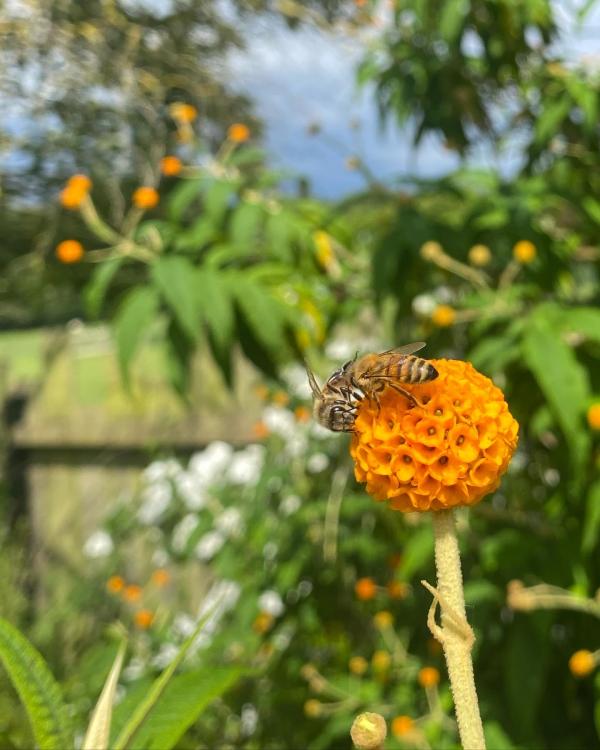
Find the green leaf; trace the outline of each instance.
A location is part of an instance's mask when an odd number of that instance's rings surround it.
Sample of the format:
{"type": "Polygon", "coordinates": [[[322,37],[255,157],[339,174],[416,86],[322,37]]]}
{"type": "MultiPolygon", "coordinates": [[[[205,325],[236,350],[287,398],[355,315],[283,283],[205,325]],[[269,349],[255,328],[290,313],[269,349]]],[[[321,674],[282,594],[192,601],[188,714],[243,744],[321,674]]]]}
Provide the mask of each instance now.
{"type": "Polygon", "coordinates": [[[600,224],[600,202],[596,201],[592,196],[587,196],[582,199],[582,205],[586,212],[590,217],[596,224],[600,224]]]}
{"type": "Polygon", "coordinates": [[[171,219],[178,222],[188,208],[206,187],[206,178],[187,180],[176,187],[170,194],[168,204],[168,214],[171,219]]]}
{"type": "Polygon", "coordinates": [[[567,309],[562,311],[558,322],[563,330],[576,332],[591,340],[600,342],[600,309],[589,307],[582,307],[578,308],[567,309]]]}
{"type": "Polygon", "coordinates": [[[181,328],[176,320],[171,320],[167,329],[166,347],[167,359],[167,373],[171,384],[175,390],[184,400],[187,398],[189,389],[192,357],[194,350],[194,344],[189,337],[181,328]]]}
{"type": "Polygon", "coordinates": [[[186,230],[179,233],[176,238],[173,245],[176,250],[183,251],[199,251],[210,242],[213,242],[218,235],[218,231],[212,218],[201,216],[186,230]]]}
{"type": "Polygon", "coordinates": [[[467,0],[446,0],[441,6],[441,10],[438,25],[438,31],[442,39],[451,44],[456,40],[464,24],[468,6],[467,0]]]}
{"type": "Polygon", "coordinates": [[[402,559],[399,569],[400,575],[404,578],[408,579],[412,578],[414,574],[423,570],[431,565],[433,560],[434,545],[433,532],[432,528],[428,525],[411,534],[411,535],[402,551],[402,559]]]}
{"type": "Polygon", "coordinates": [[[571,109],[572,103],[570,97],[565,94],[557,102],[552,102],[545,107],[536,121],[535,128],[535,142],[539,144],[545,143],[549,138],[553,137],[560,128],[561,124],[571,109]]]}
{"type": "Polygon", "coordinates": [[[224,216],[226,211],[235,195],[239,183],[232,181],[222,181],[218,180],[211,185],[204,196],[204,207],[206,215],[212,220],[215,225],[218,225],[224,216]]]}
{"type": "Polygon", "coordinates": [[[263,207],[259,204],[246,202],[242,202],[235,210],[232,215],[229,227],[232,242],[236,245],[244,248],[244,254],[249,254],[256,246],[265,215],[263,207]]]}
{"type": "Polygon", "coordinates": [[[473,226],[479,229],[486,229],[490,230],[495,229],[499,229],[507,225],[511,219],[508,211],[502,208],[497,208],[476,217],[473,222],[473,226]]]}
{"type": "Polygon", "coordinates": [[[101,694],[96,705],[82,745],[82,750],[108,750],[109,744],[111,721],[116,690],[127,645],[123,640],[111,669],[108,675],[101,694]]]}
{"type": "Polygon", "coordinates": [[[496,722],[486,722],[484,725],[484,734],[487,747],[494,750],[513,750],[515,747],[499,724],[496,722]]]}
{"type": "Polygon", "coordinates": [[[574,462],[580,467],[585,460],[589,449],[589,439],[587,434],[580,429],[580,422],[589,398],[589,386],[586,372],[577,360],[571,348],[556,335],[556,330],[543,314],[533,314],[523,340],[523,353],[524,359],[537,381],[569,444],[574,462]]]}
{"type": "Polygon", "coordinates": [[[198,297],[195,286],[196,270],[193,264],[186,258],[179,256],[162,256],[151,267],[152,277],[164,300],[173,313],[183,331],[193,340],[198,337],[199,317],[198,297]]]}
{"type": "Polygon", "coordinates": [[[583,527],[582,550],[586,555],[595,550],[600,534],[600,480],[591,486],[588,496],[585,516],[583,527]]]}
{"type": "Polygon", "coordinates": [[[289,217],[288,213],[284,211],[269,215],[266,225],[266,234],[267,240],[270,250],[270,254],[284,261],[291,262],[293,255],[293,243],[297,233],[294,222],[289,217]]]}
{"type": "Polygon", "coordinates": [[[501,603],[504,597],[503,593],[499,589],[498,587],[489,581],[481,580],[475,580],[465,583],[464,588],[464,594],[467,605],[476,605],[484,603],[501,603]]]}
{"type": "Polygon", "coordinates": [[[196,271],[195,281],[196,285],[196,292],[202,316],[217,345],[223,350],[228,349],[232,343],[235,322],[233,306],[229,289],[223,276],[216,271],[210,269],[202,268],[196,271]]]}
{"type": "Polygon", "coordinates": [[[63,750],[73,747],[73,742],[67,708],[63,702],[60,689],[42,656],[24,636],[6,620],[0,617],[0,659],[25,709],[34,734],[36,745],[42,750],[63,750]]]}
{"type": "Polygon", "coordinates": [[[273,354],[280,354],[289,350],[285,336],[286,313],[282,305],[272,297],[269,290],[257,283],[253,283],[240,274],[230,277],[231,281],[230,285],[241,313],[257,341],[273,354]]]}
{"type": "Polygon", "coordinates": [[[187,730],[210,703],[224,693],[239,679],[241,672],[240,668],[211,666],[210,669],[199,670],[182,674],[174,677],[146,722],[137,734],[132,747],[148,750],[169,750],[175,746],[187,730]]]}
{"type": "Polygon", "coordinates": [[[112,280],[116,273],[123,264],[124,260],[123,256],[118,256],[107,260],[97,266],[94,271],[91,279],[84,291],[84,299],[87,310],[90,317],[95,318],[99,316],[106,294],[112,280]]]}
{"type": "Polygon", "coordinates": [[[149,286],[135,287],[128,293],[122,303],[113,321],[113,325],[118,352],[119,362],[123,378],[127,384],[129,378],[129,366],[138,347],[146,334],[149,327],[159,310],[159,298],[155,289],[149,286]]]}

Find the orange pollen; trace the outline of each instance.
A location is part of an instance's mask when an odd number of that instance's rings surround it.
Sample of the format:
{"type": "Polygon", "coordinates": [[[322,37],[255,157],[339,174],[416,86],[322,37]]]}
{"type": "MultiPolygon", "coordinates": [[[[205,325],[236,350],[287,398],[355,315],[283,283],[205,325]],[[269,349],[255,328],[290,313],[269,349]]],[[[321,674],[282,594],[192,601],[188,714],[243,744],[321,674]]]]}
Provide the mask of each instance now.
{"type": "Polygon", "coordinates": [[[376,500],[387,500],[393,509],[407,512],[445,509],[460,505],[472,506],[497,488],[517,445],[518,424],[510,413],[502,391],[468,362],[442,359],[431,361],[439,374],[435,380],[418,384],[403,384],[403,388],[415,396],[416,405],[392,388],[385,388],[376,401],[365,398],[360,404],[350,448],[357,481],[365,483],[367,492],[376,500]]]}

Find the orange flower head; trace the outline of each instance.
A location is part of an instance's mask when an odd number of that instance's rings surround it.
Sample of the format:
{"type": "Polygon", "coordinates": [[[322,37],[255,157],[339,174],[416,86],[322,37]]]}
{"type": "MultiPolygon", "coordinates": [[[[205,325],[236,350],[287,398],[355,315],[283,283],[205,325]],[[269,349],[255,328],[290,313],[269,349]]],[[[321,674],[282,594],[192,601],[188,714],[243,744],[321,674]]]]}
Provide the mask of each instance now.
{"type": "Polygon", "coordinates": [[[247,141],[250,137],[250,131],[248,127],[244,124],[240,123],[233,123],[228,129],[227,133],[228,139],[234,143],[242,143],[247,141]]]}
{"type": "Polygon", "coordinates": [[[151,582],[157,587],[161,588],[166,586],[169,582],[171,577],[169,572],[165,568],[161,568],[154,570],[151,576],[151,582]]]}
{"type": "Polygon", "coordinates": [[[414,728],[414,722],[412,718],[406,715],[399,715],[392,720],[391,729],[395,737],[399,738],[408,735],[414,728]]]}
{"type": "Polygon", "coordinates": [[[476,244],[470,248],[468,255],[469,260],[472,265],[479,267],[485,267],[490,263],[492,256],[490,249],[486,245],[480,244],[476,244]]]}
{"type": "Polygon", "coordinates": [[[590,406],[587,412],[587,420],[590,427],[594,430],[600,430],[600,401],[590,406]]]}
{"type": "Polygon", "coordinates": [[[81,190],[87,193],[91,189],[92,185],[91,179],[87,175],[81,174],[75,174],[68,179],[67,183],[67,187],[81,190]]]}
{"type": "Polygon", "coordinates": [[[75,240],[64,240],[58,244],[55,250],[56,255],[59,261],[64,264],[71,264],[79,262],[84,257],[84,249],[81,243],[75,240]]]}
{"type": "Polygon", "coordinates": [[[192,122],[197,118],[198,114],[197,108],[190,104],[182,102],[175,102],[169,106],[169,114],[177,123],[188,124],[192,122]]]}
{"type": "Polygon", "coordinates": [[[364,601],[371,600],[376,596],[377,590],[377,586],[371,577],[364,577],[357,580],[355,584],[355,593],[358,599],[364,601]]]}
{"type": "Polygon", "coordinates": [[[88,191],[76,185],[68,185],[61,191],[59,199],[62,206],[67,209],[72,210],[79,208],[86,197],[88,193],[88,191]]]}
{"type": "Polygon", "coordinates": [[[135,584],[128,584],[123,590],[123,599],[128,602],[136,602],[140,600],[142,595],[142,589],[139,585],[135,584]]]}
{"type": "Polygon", "coordinates": [[[436,668],[432,667],[424,667],[419,671],[418,676],[418,681],[421,686],[425,688],[435,687],[440,681],[440,673],[436,668]]]}
{"type": "Polygon", "coordinates": [[[536,246],[531,241],[525,240],[521,240],[514,245],[513,250],[513,256],[520,264],[529,264],[534,260],[537,254],[536,246]]]}
{"type": "Polygon", "coordinates": [[[460,505],[472,506],[497,488],[517,445],[518,424],[509,411],[502,391],[466,361],[440,359],[431,361],[439,374],[435,380],[417,385],[402,384],[420,402],[413,406],[407,398],[389,387],[379,397],[379,406],[367,397],[361,402],[355,422],[350,451],[355,463],[355,478],[366,485],[367,492],[376,500],[387,500],[393,509],[406,512],[448,509],[460,505]]]}
{"type": "Polygon", "coordinates": [[[114,594],[118,593],[122,591],[125,585],[125,580],[120,576],[116,575],[109,578],[106,583],[106,588],[109,593],[114,594]]]}
{"type": "Polygon", "coordinates": [[[311,411],[307,407],[303,406],[299,406],[294,409],[294,414],[297,421],[301,423],[305,423],[309,421],[311,417],[311,411]]]}
{"type": "Polygon", "coordinates": [[[392,627],[394,620],[393,615],[388,611],[383,610],[376,613],[373,619],[376,627],[382,630],[388,629],[392,627]]]}
{"type": "Polygon", "coordinates": [[[273,616],[271,614],[264,612],[260,612],[254,620],[252,625],[253,629],[257,634],[262,635],[266,634],[271,628],[273,626],[274,620],[273,616]]]}
{"type": "Polygon", "coordinates": [[[364,674],[368,668],[368,662],[364,657],[360,656],[353,656],[349,661],[349,669],[351,673],[359,676],[364,674]]]}
{"type": "Polygon", "coordinates": [[[150,610],[142,609],[135,613],[134,620],[135,624],[137,628],[144,630],[148,629],[152,625],[154,618],[153,614],[150,610]]]}
{"type": "Polygon", "coordinates": [[[371,662],[374,671],[379,673],[387,671],[389,669],[391,662],[391,657],[388,651],[382,650],[376,650],[373,654],[371,662]]]}
{"type": "Polygon", "coordinates": [[[152,209],[159,203],[159,194],[155,188],[147,186],[143,186],[137,188],[134,192],[132,198],[133,203],[137,208],[144,209],[152,209]]]}
{"type": "Polygon", "coordinates": [[[409,591],[409,587],[407,583],[393,580],[387,584],[387,592],[391,599],[403,599],[407,596],[409,591]]]}
{"type": "Polygon", "coordinates": [[[588,650],[579,650],[572,655],[569,660],[569,668],[572,674],[576,677],[584,677],[588,675],[593,671],[597,664],[597,661],[594,654],[588,650]]]}
{"type": "Polygon", "coordinates": [[[431,317],[432,322],[439,327],[449,327],[454,323],[456,316],[455,310],[451,306],[443,304],[444,305],[438,305],[433,311],[431,317]]]}
{"type": "Polygon", "coordinates": [[[178,175],[181,171],[183,166],[181,160],[176,156],[171,155],[167,155],[161,159],[160,166],[162,174],[166,176],[174,176],[178,175]]]}

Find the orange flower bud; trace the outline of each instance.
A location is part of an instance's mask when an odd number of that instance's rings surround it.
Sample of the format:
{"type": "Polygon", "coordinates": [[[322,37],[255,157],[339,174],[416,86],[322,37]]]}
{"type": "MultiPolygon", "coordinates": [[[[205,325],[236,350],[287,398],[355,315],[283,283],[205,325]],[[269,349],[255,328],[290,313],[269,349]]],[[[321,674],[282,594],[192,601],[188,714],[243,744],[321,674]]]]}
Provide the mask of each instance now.
{"type": "Polygon", "coordinates": [[[409,587],[407,583],[393,580],[387,584],[387,591],[390,598],[395,599],[402,599],[406,597],[409,591],[409,587]]]}
{"type": "Polygon", "coordinates": [[[268,613],[264,612],[260,612],[255,619],[252,625],[254,631],[260,635],[263,635],[269,631],[274,623],[274,619],[272,615],[268,613]]]}
{"type": "Polygon", "coordinates": [[[472,265],[480,267],[485,267],[490,263],[492,256],[490,249],[486,245],[480,244],[476,244],[470,248],[468,255],[469,260],[472,265]]]}
{"type": "Polygon", "coordinates": [[[62,206],[70,210],[73,210],[79,208],[86,196],[88,191],[78,186],[67,185],[60,193],[60,202],[62,206]]]}
{"type": "Polygon", "coordinates": [[[134,620],[136,626],[140,629],[147,629],[153,624],[154,616],[152,612],[146,609],[142,609],[135,613],[134,620]]]}
{"type": "Polygon", "coordinates": [[[438,684],[440,680],[440,673],[436,668],[432,667],[424,667],[419,671],[418,676],[418,682],[422,687],[427,688],[432,687],[438,684]]]}
{"type": "Polygon", "coordinates": [[[155,188],[146,186],[142,186],[135,190],[132,197],[132,201],[137,208],[144,209],[152,209],[159,203],[159,194],[155,188]]]}
{"type": "Polygon", "coordinates": [[[435,241],[428,241],[423,244],[420,250],[420,254],[423,259],[427,261],[431,261],[440,255],[443,251],[441,244],[435,241]]]}
{"type": "Polygon", "coordinates": [[[431,319],[434,324],[439,327],[449,327],[454,323],[456,316],[455,310],[451,306],[443,304],[445,305],[438,305],[434,310],[431,316],[431,319]]]}
{"type": "Polygon", "coordinates": [[[357,580],[355,584],[355,593],[358,599],[365,601],[374,598],[377,592],[377,587],[372,578],[364,577],[357,580]]]}
{"type": "Polygon", "coordinates": [[[125,585],[125,580],[120,576],[116,575],[110,577],[106,583],[106,588],[110,593],[114,594],[118,593],[122,591],[125,585]]]}
{"type": "Polygon", "coordinates": [[[537,253],[536,246],[531,241],[525,240],[521,240],[514,245],[513,250],[513,256],[520,264],[527,264],[532,262],[535,258],[537,253]]]}
{"type": "Polygon", "coordinates": [[[58,259],[61,263],[68,264],[78,263],[83,257],[84,253],[84,249],[81,243],[75,240],[65,240],[57,245],[55,252],[58,259]]]}
{"type": "Polygon", "coordinates": [[[169,572],[166,569],[160,568],[152,572],[151,578],[151,582],[156,586],[160,588],[166,586],[169,582],[171,577],[169,572]]]}
{"type": "Polygon", "coordinates": [[[177,156],[169,155],[162,158],[160,164],[161,172],[166,176],[174,176],[180,173],[183,166],[181,160],[177,156]]]}
{"type": "Polygon", "coordinates": [[[384,610],[376,613],[373,619],[375,624],[378,629],[384,630],[390,628],[393,624],[394,619],[392,614],[388,611],[384,610]]]}
{"type": "Polygon", "coordinates": [[[439,375],[437,379],[417,385],[403,384],[404,388],[415,395],[420,404],[414,405],[392,388],[387,388],[379,398],[379,405],[365,398],[360,405],[354,427],[350,451],[355,463],[355,474],[357,481],[366,483],[367,492],[378,500],[389,500],[392,509],[404,511],[442,510],[459,505],[472,505],[497,488],[517,444],[518,424],[509,412],[502,391],[469,363],[457,360],[431,360],[439,375]]]}
{"type": "Polygon", "coordinates": [[[360,656],[353,656],[349,661],[349,669],[352,674],[359,675],[363,675],[367,671],[368,667],[368,662],[364,657],[360,656]]]}
{"type": "Polygon", "coordinates": [[[181,102],[175,102],[169,106],[169,113],[174,120],[180,123],[188,124],[192,122],[197,118],[198,113],[197,108],[190,104],[181,102]]]}
{"type": "Polygon", "coordinates": [[[371,664],[372,663],[373,671],[378,672],[384,672],[388,670],[390,666],[391,662],[391,657],[389,652],[382,650],[378,650],[373,653],[371,664]]]}
{"type": "Polygon", "coordinates": [[[92,182],[88,176],[83,174],[75,174],[69,178],[67,182],[67,186],[71,188],[78,189],[85,192],[89,192],[92,186],[92,182]]]}
{"type": "Polygon", "coordinates": [[[594,654],[588,650],[578,650],[569,658],[569,668],[572,674],[577,677],[584,677],[588,675],[593,671],[597,664],[597,661],[594,654]]]}
{"type": "Polygon", "coordinates": [[[399,715],[392,720],[391,729],[395,737],[399,738],[408,734],[414,729],[414,722],[412,718],[406,715],[399,715]]]}
{"type": "Polygon", "coordinates": [[[235,123],[228,128],[227,135],[230,140],[235,143],[242,143],[247,141],[250,137],[250,131],[248,127],[244,124],[240,123],[235,123]]]}
{"type": "Polygon", "coordinates": [[[587,420],[590,427],[595,430],[600,430],[600,401],[590,406],[587,412],[587,420]]]}
{"type": "Polygon", "coordinates": [[[142,588],[138,585],[134,584],[130,584],[125,587],[122,595],[124,600],[131,603],[139,601],[141,598],[142,592],[142,588]]]}
{"type": "Polygon", "coordinates": [[[316,718],[320,716],[322,712],[322,703],[316,699],[310,699],[305,702],[304,707],[304,712],[307,717],[312,718],[316,718]]]}

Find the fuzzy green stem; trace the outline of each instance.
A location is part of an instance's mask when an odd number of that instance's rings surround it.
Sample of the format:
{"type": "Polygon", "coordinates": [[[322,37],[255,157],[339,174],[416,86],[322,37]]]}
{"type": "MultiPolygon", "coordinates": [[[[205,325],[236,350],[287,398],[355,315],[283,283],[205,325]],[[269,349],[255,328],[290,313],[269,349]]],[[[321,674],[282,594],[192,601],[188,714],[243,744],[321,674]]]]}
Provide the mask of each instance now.
{"type": "Polygon", "coordinates": [[[459,733],[464,750],[485,750],[485,742],[476,691],[471,653],[474,637],[466,619],[466,613],[459,550],[453,514],[452,510],[432,512],[435,546],[435,557],[438,589],[437,598],[441,605],[441,628],[430,622],[433,634],[442,643],[452,690],[459,733]]]}

